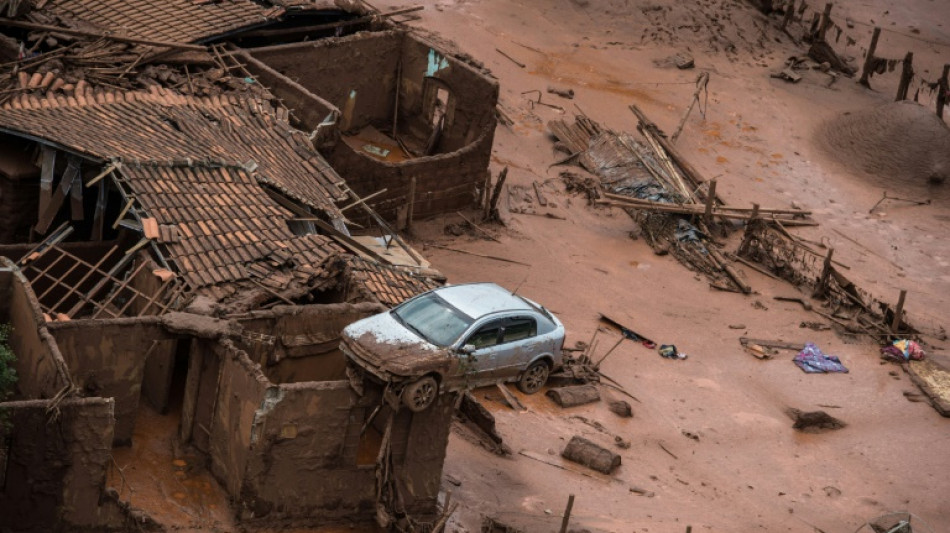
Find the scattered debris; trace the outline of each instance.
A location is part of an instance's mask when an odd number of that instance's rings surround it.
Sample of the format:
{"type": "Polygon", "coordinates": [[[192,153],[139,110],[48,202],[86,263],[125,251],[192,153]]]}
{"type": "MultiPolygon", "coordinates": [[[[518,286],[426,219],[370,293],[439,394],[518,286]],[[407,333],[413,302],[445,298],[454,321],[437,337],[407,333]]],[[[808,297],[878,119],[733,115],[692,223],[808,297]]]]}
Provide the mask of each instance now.
{"type": "Polygon", "coordinates": [[[820,433],[826,431],[839,429],[845,427],[846,423],[829,415],[823,411],[804,412],[798,409],[792,408],[788,408],[787,413],[794,421],[793,428],[806,433],[820,433]]]}
{"type": "Polygon", "coordinates": [[[589,440],[579,436],[574,436],[563,451],[561,455],[566,459],[575,462],[604,474],[611,474],[621,463],[621,456],[594,443],[589,440]]]}
{"type": "Polygon", "coordinates": [[[631,418],[634,416],[631,407],[629,403],[623,400],[613,400],[608,403],[609,410],[619,416],[623,418],[631,418]]]}
{"type": "Polygon", "coordinates": [[[675,345],[662,345],[657,348],[658,352],[662,357],[670,359],[676,359],[683,360],[687,359],[688,355],[684,353],[678,351],[675,345]]]}
{"type": "Polygon", "coordinates": [[[503,381],[498,381],[496,384],[497,389],[501,392],[508,406],[513,409],[520,412],[526,412],[527,408],[520,402],[508,388],[506,383],[503,381]]]}
{"type": "Polygon", "coordinates": [[[629,491],[646,497],[651,498],[655,496],[655,492],[641,488],[633,486],[629,486],[629,491]]]}
{"type": "Polygon", "coordinates": [[[500,49],[495,47],[496,52],[500,54],[522,69],[526,67],[526,65],[520,61],[519,61],[500,49]]]}
{"type": "Polygon", "coordinates": [[[600,401],[600,395],[598,389],[593,385],[588,384],[582,385],[553,388],[547,391],[546,395],[561,407],[572,407],[600,401]]]}
{"type": "Polygon", "coordinates": [[[837,356],[830,356],[823,353],[815,344],[808,342],[805,346],[793,360],[795,364],[801,368],[805,373],[847,373],[848,369],[843,365],[837,356]]]}
{"type": "Polygon", "coordinates": [[[950,417],[950,369],[950,358],[945,354],[935,354],[930,355],[927,359],[920,361],[910,361],[902,366],[910,377],[912,382],[919,387],[922,393],[927,396],[931,404],[938,413],[945,417],[950,417]]]}
{"type": "Polygon", "coordinates": [[[770,75],[771,78],[781,79],[788,82],[793,83],[797,83],[801,81],[802,77],[790,69],[786,68],[781,71],[777,72],[770,75]]]}
{"type": "Polygon", "coordinates": [[[464,423],[469,423],[488,439],[488,443],[480,443],[492,452],[501,455],[511,455],[511,450],[504,444],[502,436],[498,433],[494,416],[479,402],[469,392],[465,392],[461,397],[457,414],[464,423]]]}
{"type": "Polygon", "coordinates": [[[482,524],[481,533],[525,533],[525,531],[503,523],[491,517],[485,517],[482,524]]]}
{"type": "Polygon", "coordinates": [[[573,99],[575,94],[572,88],[568,88],[553,86],[547,86],[547,93],[555,94],[564,98],[569,99],[573,99]]]}

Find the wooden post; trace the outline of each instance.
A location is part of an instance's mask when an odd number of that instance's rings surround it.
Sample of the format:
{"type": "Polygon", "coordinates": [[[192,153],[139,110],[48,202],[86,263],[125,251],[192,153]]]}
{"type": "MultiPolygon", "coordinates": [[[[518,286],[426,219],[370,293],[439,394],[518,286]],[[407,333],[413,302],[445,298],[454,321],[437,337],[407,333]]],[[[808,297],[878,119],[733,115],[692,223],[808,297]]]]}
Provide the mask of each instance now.
{"type": "Polygon", "coordinates": [[[786,29],[794,14],[795,6],[795,0],[788,0],[785,7],[785,14],[782,22],[781,27],[784,31],[786,29]]]}
{"type": "Polygon", "coordinates": [[[714,207],[716,196],[716,179],[711,179],[709,182],[708,192],[706,196],[704,217],[708,225],[712,225],[713,205],[714,207]]]}
{"type": "Polygon", "coordinates": [[[950,64],[945,64],[943,70],[941,77],[938,82],[938,92],[936,104],[936,110],[938,117],[943,118],[943,110],[950,95],[950,81],[948,81],[948,77],[950,77],[950,64]]]}
{"type": "Polygon", "coordinates": [[[906,100],[909,87],[914,75],[914,72],[912,64],[913,60],[913,52],[908,52],[903,60],[901,77],[895,101],[899,101],[906,100]]]}
{"type": "Polygon", "coordinates": [[[671,142],[675,143],[681,132],[694,106],[699,100],[699,96],[701,92],[708,84],[709,74],[706,72],[702,72],[698,77],[696,83],[696,90],[695,90],[689,105],[680,122],[675,132],[671,137],[671,142]]]}
{"type": "Polygon", "coordinates": [[[834,248],[830,248],[824,260],[821,276],[817,287],[814,294],[815,297],[821,296],[825,293],[832,266],[832,259],[834,251],[834,248]]]}
{"type": "Polygon", "coordinates": [[[894,313],[894,315],[891,326],[892,333],[896,335],[899,331],[902,321],[903,309],[907,292],[905,289],[901,289],[899,297],[894,313]]]}
{"type": "Polygon", "coordinates": [[[566,533],[570,520],[570,516],[574,502],[575,497],[574,494],[570,494],[562,521],[560,533],[566,533]]]}
{"type": "Polygon", "coordinates": [[[491,196],[489,211],[491,218],[497,218],[497,211],[496,207],[505,181],[508,173],[508,168],[506,165],[500,173],[491,196]]]}
{"type": "Polygon", "coordinates": [[[758,218],[759,214],[760,207],[758,203],[753,203],[753,206],[751,214],[749,220],[750,222],[758,218]]]}
{"type": "Polygon", "coordinates": [[[409,199],[407,212],[406,227],[406,231],[410,232],[412,228],[412,224],[414,213],[415,194],[416,188],[416,177],[412,176],[410,180],[409,195],[409,199]]]}
{"type": "Polygon", "coordinates": [[[871,42],[868,49],[859,83],[865,87],[870,88],[869,79],[875,56],[874,55],[879,38],[881,30],[879,27],[875,27],[872,36],[871,42]]]}
{"type": "Polygon", "coordinates": [[[486,220],[490,218],[490,208],[491,186],[491,172],[487,171],[484,185],[482,198],[483,210],[483,220],[486,220]]]}
{"type": "Polygon", "coordinates": [[[820,26],[818,31],[817,42],[825,42],[827,30],[832,24],[830,17],[831,12],[833,4],[831,3],[827,3],[824,8],[821,18],[820,26]]]}

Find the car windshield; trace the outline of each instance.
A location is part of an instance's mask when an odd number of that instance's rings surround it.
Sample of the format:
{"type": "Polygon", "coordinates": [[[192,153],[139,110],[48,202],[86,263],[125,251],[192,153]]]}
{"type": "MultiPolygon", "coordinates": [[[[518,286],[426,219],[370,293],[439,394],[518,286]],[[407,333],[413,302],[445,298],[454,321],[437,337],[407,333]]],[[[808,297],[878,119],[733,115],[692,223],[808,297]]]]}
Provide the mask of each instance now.
{"type": "Polygon", "coordinates": [[[463,334],[474,321],[471,317],[466,315],[435,294],[430,293],[414,299],[398,307],[393,313],[399,321],[433,344],[443,347],[450,345],[463,334]]]}

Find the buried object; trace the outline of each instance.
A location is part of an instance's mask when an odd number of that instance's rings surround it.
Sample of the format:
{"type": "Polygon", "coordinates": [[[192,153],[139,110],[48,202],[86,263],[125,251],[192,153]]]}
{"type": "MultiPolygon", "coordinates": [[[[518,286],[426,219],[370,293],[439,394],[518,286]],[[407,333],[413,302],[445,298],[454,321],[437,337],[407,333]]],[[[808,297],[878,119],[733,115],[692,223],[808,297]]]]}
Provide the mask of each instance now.
{"type": "Polygon", "coordinates": [[[568,444],[561,454],[563,458],[605,474],[609,474],[621,464],[621,456],[596,444],[589,440],[579,436],[574,436],[568,444]]]}
{"type": "Polygon", "coordinates": [[[788,408],[787,413],[794,421],[793,428],[800,431],[808,433],[818,433],[830,430],[835,430],[845,427],[846,423],[836,418],[829,415],[823,411],[804,412],[798,409],[792,408],[788,408]]]}
{"type": "Polygon", "coordinates": [[[561,407],[571,407],[599,401],[600,397],[598,390],[594,385],[588,384],[581,385],[553,388],[545,394],[561,407]]]}
{"type": "Polygon", "coordinates": [[[406,407],[415,412],[424,411],[441,394],[502,382],[515,382],[522,393],[531,394],[543,388],[551,371],[561,368],[564,329],[559,320],[541,306],[492,283],[471,283],[438,288],[411,299],[391,310],[355,322],[344,329],[341,339],[341,348],[348,361],[348,374],[388,384],[406,407]]]}

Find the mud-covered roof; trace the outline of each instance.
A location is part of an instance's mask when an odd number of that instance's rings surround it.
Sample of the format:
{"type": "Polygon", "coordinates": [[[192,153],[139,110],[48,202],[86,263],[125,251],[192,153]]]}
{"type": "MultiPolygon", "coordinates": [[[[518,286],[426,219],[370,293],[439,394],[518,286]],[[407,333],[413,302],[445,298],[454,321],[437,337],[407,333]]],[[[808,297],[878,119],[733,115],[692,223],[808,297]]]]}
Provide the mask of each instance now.
{"type": "Polygon", "coordinates": [[[284,13],[285,9],[279,6],[268,6],[249,0],[204,1],[196,0],[40,0],[34,3],[36,10],[28,18],[45,20],[51,15],[69,23],[82,25],[84,29],[112,32],[120,36],[159,41],[182,43],[196,42],[227,34],[238,29],[259,25],[278,18],[284,13]]]}
{"type": "Polygon", "coordinates": [[[193,166],[166,164],[125,164],[120,167],[120,184],[141,208],[140,216],[154,220],[147,222],[146,237],[152,231],[157,242],[165,247],[178,272],[195,288],[251,279],[279,292],[295,281],[304,284],[329,274],[323,268],[325,262],[344,251],[323,235],[297,236],[289,229],[286,220],[294,216],[261,190],[260,184],[244,168],[203,164],[193,166]]]}
{"type": "Polygon", "coordinates": [[[340,212],[333,202],[342,196],[337,186],[343,180],[316,151],[305,134],[289,125],[286,110],[273,107],[266,101],[228,96],[201,98],[181,96],[157,87],[153,92],[77,92],[75,96],[25,97],[12,100],[0,111],[0,130],[21,134],[56,144],[69,150],[104,160],[120,160],[128,162],[157,162],[175,165],[204,161],[213,161],[245,166],[257,182],[273,187],[292,199],[320,211],[328,218],[341,218],[340,212]]]}
{"type": "Polygon", "coordinates": [[[422,275],[412,273],[400,268],[365,260],[354,255],[349,261],[346,269],[349,282],[354,283],[371,299],[389,307],[393,307],[412,297],[443,285],[438,280],[422,275]]]}

